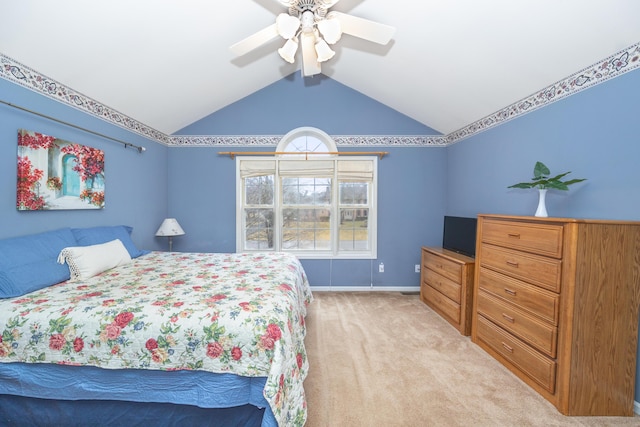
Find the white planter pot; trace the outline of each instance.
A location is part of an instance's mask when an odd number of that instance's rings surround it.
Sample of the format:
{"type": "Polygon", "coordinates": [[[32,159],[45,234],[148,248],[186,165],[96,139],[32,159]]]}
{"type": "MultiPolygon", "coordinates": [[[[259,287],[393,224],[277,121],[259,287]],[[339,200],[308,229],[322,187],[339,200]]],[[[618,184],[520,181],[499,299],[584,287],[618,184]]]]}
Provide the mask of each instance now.
{"type": "Polygon", "coordinates": [[[539,200],[537,209],[535,213],[536,218],[537,217],[548,217],[548,214],[546,208],[546,200],[545,202],[546,197],[547,189],[539,189],[539,200]]]}

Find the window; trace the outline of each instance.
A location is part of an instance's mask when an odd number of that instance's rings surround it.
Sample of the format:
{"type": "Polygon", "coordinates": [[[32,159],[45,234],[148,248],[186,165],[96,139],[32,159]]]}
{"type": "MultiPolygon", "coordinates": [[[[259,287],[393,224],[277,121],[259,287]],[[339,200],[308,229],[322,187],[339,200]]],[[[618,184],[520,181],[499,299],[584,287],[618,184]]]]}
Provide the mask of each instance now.
{"type": "Polygon", "coordinates": [[[279,155],[272,157],[237,157],[237,248],[238,252],[271,250],[292,252],[302,258],[376,258],[376,206],[377,156],[339,157],[333,140],[321,131],[311,128],[301,128],[290,133],[283,138],[277,148],[279,155]]]}

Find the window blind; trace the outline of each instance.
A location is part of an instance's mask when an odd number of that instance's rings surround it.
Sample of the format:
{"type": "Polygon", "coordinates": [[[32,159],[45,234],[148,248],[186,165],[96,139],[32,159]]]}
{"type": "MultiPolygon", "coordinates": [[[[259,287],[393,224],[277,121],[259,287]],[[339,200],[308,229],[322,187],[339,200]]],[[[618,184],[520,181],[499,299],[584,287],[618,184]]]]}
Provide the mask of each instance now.
{"type": "Polygon", "coordinates": [[[276,164],[275,160],[242,160],[240,163],[240,174],[241,178],[255,177],[269,175],[274,175],[276,170],[276,164]]]}

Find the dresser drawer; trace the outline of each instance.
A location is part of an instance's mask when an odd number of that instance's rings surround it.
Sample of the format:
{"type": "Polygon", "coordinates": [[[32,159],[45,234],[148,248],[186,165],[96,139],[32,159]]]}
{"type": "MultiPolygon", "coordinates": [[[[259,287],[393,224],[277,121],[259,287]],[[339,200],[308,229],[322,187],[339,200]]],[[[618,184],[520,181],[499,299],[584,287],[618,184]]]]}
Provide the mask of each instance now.
{"type": "Polygon", "coordinates": [[[542,387],[551,393],[555,393],[556,362],[544,356],[526,344],[486,319],[482,316],[478,316],[477,331],[477,337],[502,356],[518,369],[542,387]]]}
{"type": "Polygon", "coordinates": [[[461,298],[461,285],[458,283],[427,268],[424,271],[424,280],[426,284],[436,289],[454,301],[460,304],[461,298]]]}
{"type": "Polygon", "coordinates": [[[523,223],[507,221],[489,220],[484,220],[482,227],[482,240],[484,242],[557,258],[562,258],[563,226],[561,225],[523,223]]]}
{"type": "Polygon", "coordinates": [[[557,328],[549,324],[540,321],[518,310],[512,305],[501,301],[493,297],[481,290],[478,294],[477,308],[478,312],[503,328],[549,356],[555,358],[557,345],[557,328]]]}
{"type": "Polygon", "coordinates": [[[423,266],[432,270],[440,274],[457,283],[460,283],[462,279],[461,275],[462,273],[462,267],[461,265],[449,260],[442,257],[431,256],[427,254],[423,259],[423,266]]]}
{"type": "Polygon", "coordinates": [[[482,244],[480,252],[481,266],[487,267],[505,274],[525,281],[550,290],[556,292],[560,292],[562,262],[558,260],[517,251],[487,244],[482,244]]]}
{"type": "Polygon", "coordinates": [[[436,309],[442,314],[452,320],[456,324],[460,324],[460,305],[451,300],[430,286],[424,285],[421,289],[422,295],[425,300],[431,307],[436,309]]]}
{"type": "Polygon", "coordinates": [[[559,294],[554,293],[493,271],[486,268],[481,268],[478,281],[479,290],[483,290],[499,298],[509,302],[517,306],[528,313],[535,316],[556,326],[558,325],[559,302],[559,294]]]}

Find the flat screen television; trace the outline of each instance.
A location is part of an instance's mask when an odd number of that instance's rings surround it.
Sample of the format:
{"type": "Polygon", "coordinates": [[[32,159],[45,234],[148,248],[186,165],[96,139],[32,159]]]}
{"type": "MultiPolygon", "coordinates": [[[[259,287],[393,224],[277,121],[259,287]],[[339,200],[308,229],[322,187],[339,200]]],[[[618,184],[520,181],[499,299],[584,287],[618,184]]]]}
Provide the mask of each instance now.
{"type": "Polygon", "coordinates": [[[444,216],[443,240],[442,247],[455,252],[472,257],[475,257],[477,219],[478,218],[449,216],[444,216]]]}

